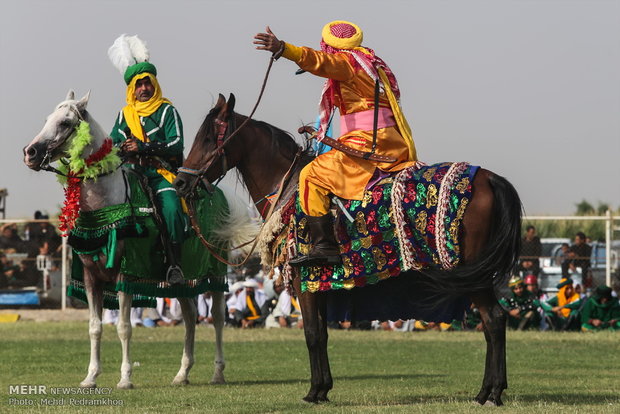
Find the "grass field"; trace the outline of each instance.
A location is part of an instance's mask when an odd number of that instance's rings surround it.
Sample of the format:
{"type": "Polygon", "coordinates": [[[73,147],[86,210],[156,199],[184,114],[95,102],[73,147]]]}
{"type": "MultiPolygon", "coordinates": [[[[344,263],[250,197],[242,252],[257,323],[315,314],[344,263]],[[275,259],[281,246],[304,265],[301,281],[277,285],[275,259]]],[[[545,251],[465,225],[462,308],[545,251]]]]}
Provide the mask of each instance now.
{"type": "MultiPolygon", "coordinates": [[[[403,413],[487,412],[492,409],[504,413],[620,413],[620,334],[606,333],[592,334],[568,333],[508,332],[508,372],[509,388],[504,395],[505,408],[480,407],[471,402],[481,384],[486,346],[482,334],[469,332],[389,332],[331,331],[329,348],[335,385],[328,404],[310,405],[300,401],[308,389],[309,369],[303,333],[298,330],[225,330],[226,371],[227,385],[215,386],[209,384],[213,368],[213,330],[202,326],[197,329],[197,361],[190,377],[191,385],[184,387],[174,387],[169,384],[179,368],[184,328],[133,329],[132,359],[140,364],[134,368],[133,379],[136,389],[125,391],[113,389],[110,396],[72,396],[80,399],[85,398],[122,400],[123,407],[85,407],[65,404],[59,407],[21,407],[9,404],[9,398],[29,399],[36,405],[44,395],[9,395],[9,385],[43,385],[50,387],[76,387],[86,374],[89,351],[87,324],[83,322],[21,322],[0,325],[0,388],[2,395],[0,412],[91,412],[166,413],[189,412],[232,413],[403,413]]],[[[98,379],[98,387],[114,387],[119,378],[120,348],[114,327],[105,326],[102,347],[103,372],[98,379]]]]}

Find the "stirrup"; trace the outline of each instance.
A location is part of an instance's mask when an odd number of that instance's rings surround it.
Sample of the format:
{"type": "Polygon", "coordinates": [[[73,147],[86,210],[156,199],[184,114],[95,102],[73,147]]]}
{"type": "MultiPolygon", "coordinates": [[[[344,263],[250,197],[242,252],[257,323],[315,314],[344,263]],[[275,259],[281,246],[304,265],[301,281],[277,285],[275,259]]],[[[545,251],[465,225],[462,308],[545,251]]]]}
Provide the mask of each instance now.
{"type": "Polygon", "coordinates": [[[168,269],[166,275],[166,281],[171,285],[183,284],[185,281],[183,273],[180,267],[175,265],[171,265],[168,269]]]}

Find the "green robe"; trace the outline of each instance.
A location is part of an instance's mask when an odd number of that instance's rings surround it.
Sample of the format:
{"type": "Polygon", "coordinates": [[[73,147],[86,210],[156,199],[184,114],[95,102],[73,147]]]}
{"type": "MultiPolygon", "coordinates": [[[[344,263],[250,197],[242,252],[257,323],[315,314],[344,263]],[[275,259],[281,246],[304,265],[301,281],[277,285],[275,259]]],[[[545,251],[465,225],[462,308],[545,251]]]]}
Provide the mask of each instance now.
{"type": "Polygon", "coordinates": [[[501,298],[499,302],[503,306],[508,310],[519,309],[519,318],[512,317],[511,315],[508,315],[508,326],[513,329],[518,329],[524,318],[530,311],[530,320],[520,329],[539,329],[541,319],[539,312],[540,303],[536,296],[528,290],[524,290],[521,296],[517,296],[512,291],[509,298],[501,298]]]}
{"type": "Polygon", "coordinates": [[[612,298],[612,300],[604,304],[599,303],[594,297],[590,297],[587,301],[582,311],[581,319],[582,325],[582,330],[599,330],[603,329],[620,330],[620,304],[617,298],[612,298]],[[598,319],[604,323],[598,327],[593,326],[590,322],[594,319],[598,319]],[[615,319],[615,323],[611,324],[609,323],[615,319]]]}
{"type": "MultiPolygon", "coordinates": [[[[146,155],[158,157],[170,166],[174,173],[182,164],[184,144],[182,121],[176,109],[168,103],[164,103],[150,116],[140,118],[144,130],[149,139],[148,144],[138,141],[139,152],[146,155]]],[[[173,243],[181,243],[189,229],[187,219],[183,213],[181,204],[173,186],[152,167],[143,167],[132,164],[130,168],[138,170],[148,178],[148,186],[152,189],[168,234],[173,243]]],[[[115,145],[119,145],[132,135],[121,109],[110,134],[115,145]]]]}
{"type": "Polygon", "coordinates": [[[545,316],[552,326],[557,330],[578,330],[579,328],[580,313],[583,303],[583,299],[579,299],[564,305],[564,308],[570,309],[569,317],[561,317],[551,310],[554,307],[559,306],[559,300],[557,295],[545,302],[541,302],[541,306],[545,313],[545,316]]]}
{"type": "MultiPolygon", "coordinates": [[[[152,154],[162,159],[171,165],[175,170],[182,165],[183,159],[184,142],[182,121],[176,109],[171,105],[167,103],[163,103],[154,113],[147,117],[140,117],[144,130],[149,139],[150,143],[163,144],[156,150],[152,154]]],[[[132,135],[121,110],[118,115],[110,135],[115,145],[119,145],[132,135]]],[[[150,178],[158,174],[154,168],[148,167],[143,169],[150,178]]],[[[146,145],[139,141],[139,149],[144,149],[146,145]]]]}

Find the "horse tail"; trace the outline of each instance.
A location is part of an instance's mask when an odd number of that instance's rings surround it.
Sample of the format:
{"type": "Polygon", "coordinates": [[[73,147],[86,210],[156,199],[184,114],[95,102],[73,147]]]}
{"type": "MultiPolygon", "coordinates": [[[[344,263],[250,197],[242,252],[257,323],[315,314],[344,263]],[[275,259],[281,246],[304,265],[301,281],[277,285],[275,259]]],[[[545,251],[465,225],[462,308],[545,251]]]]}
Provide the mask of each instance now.
{"type": "Polygon", "coordinates": [[[493,191],[494,202],[492,212],[492,221],[487,243],[476,261],[450,270],[432,270],[422,271],[425,285],[437,293],[435,305],[466,295],[470,295],[485,291],[491,288],[505,286],[508,279],[516,264],[520,250],[521,236],[522,205],[517,192],[512,184],[501,175],[489,174],[489,182],[493,191]]]}
{"type": "Polygon", "coordinates": [[[217,185],[222,191],[228,203],[228,214],[221,217],[221,222],[214,231],[216,238],[228,243],[228,249],[234,249],[230,251],[229,258],[233,262],[244,259],[250,252],[252,243],[250,243],[257,235],[260,229],[260,221],[257,213],[255,217],[252,214],[252,206],[241,199],[230,185],[223,184],[217,185]]]}

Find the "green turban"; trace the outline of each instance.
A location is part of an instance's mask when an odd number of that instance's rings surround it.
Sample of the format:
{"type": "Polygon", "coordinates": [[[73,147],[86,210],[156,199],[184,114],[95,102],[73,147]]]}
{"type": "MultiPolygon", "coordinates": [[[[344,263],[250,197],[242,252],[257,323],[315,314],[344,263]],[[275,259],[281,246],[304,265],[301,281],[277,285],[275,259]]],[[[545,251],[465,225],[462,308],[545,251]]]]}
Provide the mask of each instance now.
{"type": "Polygon", "coordinates": [[[555,288],[560,289],[565,286],[574,284],[573,283],[573,280],[570,278],[563,278],[560,282],[560,283],[555,286],[557,287],[555,288]]]}
{"type": "Polygon", "coordinates": [[[132,78],[137,75],[145,72],[153,74],[155,76],[157,75],[157,71],[155,66],[151,63],[146,61],[132,65],[127,68],[124,74],[124,79],[127,85],[131,82],[132,78]]]}

